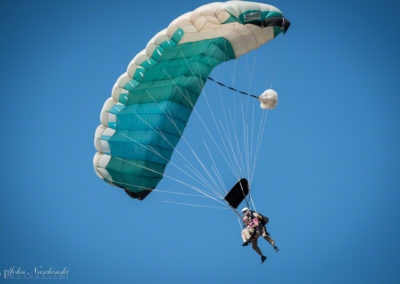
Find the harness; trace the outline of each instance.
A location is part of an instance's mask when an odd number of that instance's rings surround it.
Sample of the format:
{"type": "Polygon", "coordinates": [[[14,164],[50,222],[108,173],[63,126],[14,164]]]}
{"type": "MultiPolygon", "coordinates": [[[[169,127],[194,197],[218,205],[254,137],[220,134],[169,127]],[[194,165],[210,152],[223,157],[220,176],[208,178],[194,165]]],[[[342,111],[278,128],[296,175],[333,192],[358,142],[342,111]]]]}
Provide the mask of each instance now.
{"type": "Polygon", "coordinates": [[[256,218],[259,220],[260,224],[256,227],[254,229],[254,233],[252,234],[250,234],[250,239],[251,241],[258,232],[261,236],[261,230],[262,226],[264,228],[266,233],[268,236],[270,235],[267,230],[266,227],[267,222],[268,224],[269,219],[270,218],[266,217],[259,213],[251,210],[251,214],[250,214],[249,218],[253,219],[256,218]],[[257,215],[257,216],[254,214],[255,212],[257,215]]]}
{"type": "Polygon", "coordinates": [[[250,234],[250,240],[252,240],[253,239],[256,234],[257,236],[257,233],[261,234],[260,229],[259,231],[259,226],[254,229],[254,233],[252,234],[250,234]]]}

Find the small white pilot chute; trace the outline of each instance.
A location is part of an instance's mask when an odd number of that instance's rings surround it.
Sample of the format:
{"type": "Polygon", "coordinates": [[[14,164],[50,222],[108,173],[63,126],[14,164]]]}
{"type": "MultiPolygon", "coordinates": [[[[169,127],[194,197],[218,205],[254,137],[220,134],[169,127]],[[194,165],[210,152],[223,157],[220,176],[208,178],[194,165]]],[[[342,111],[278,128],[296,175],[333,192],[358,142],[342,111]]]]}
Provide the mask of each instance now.
{"type": "Polygon", "coordinates": [[[277,106],[278,100],[278,96],[277,92],[271,89],[268,89],[264,91],[258,98],[261,103],[260,102],[260,107],[263,109],[273,109],[277,106]]]}

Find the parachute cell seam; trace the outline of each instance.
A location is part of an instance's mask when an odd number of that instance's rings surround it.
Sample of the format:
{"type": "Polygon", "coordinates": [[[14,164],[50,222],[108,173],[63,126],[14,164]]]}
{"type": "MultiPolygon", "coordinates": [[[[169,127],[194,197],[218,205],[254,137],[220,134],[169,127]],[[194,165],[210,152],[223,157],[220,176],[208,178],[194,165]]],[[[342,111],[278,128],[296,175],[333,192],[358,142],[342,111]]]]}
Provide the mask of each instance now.
{"type": "MultiPolygon", "coordinates": [[[[130,177],[135,177],[142,178],[151,179],[155,180],[159,178],[158,176],[151,176],[141,175],[133,174],[129,174],[130,177]]],[[[107,171],[112,172],[124,174],[124,172],[120,171],[113,170],[109,170],[107,171]]],[[[120,182],[112,181],[112,183],[117,184],[120,182]]],[[[141,187],[143,186],[136,185],[134,186],[141,187]]]]}
{"type": "MultiPolygon", "coordinates": [[[[165,116],[165,114],[161,113],[136,113],[134,114],[141,115],[151,115],[158,116],[160,115],[165,116]]],[[[186,125],[186,121],[185,121],[178,117],[174,116],[173,118],[186,125]]],[[[129,116],[127,115],[131,116],[133,114],[129,113],[124,114],[118,113],[118,116],[126,116],[124,115],[129,116]]],[[[181,104],[181,105],[189,110],[187,107],[181,104]]],[[[171,101],[169,100],[163,100],[166,101],[171,101]]],[[[117,129],[120,130],[125,130],[123,129],[117,129]]],[[[157,102],[161,102],[163,101],[159,101],[157,102]]]]}
{"type": "MultiPolygon", "coordinates": [[[[166,148],[160,145],[152,144],[148,144],[152,147],[157,149],[158,150],[164,150],[172,153],[173,151],[174,150],[170,148],[166,148]]],[[[132,144],[136,145],[138,143],[133,142],[125,141],[118,140],[120,141],[114,141],[112,142],[121,143],[125,143],[132,144]]],[[[135,158],[130,158],[122,156],[117,156],[127,159],[134,159],[135,161],[135,158]]],[[[150,160],[145,160],[143,161],[147,161],[154,162],[150,160]]],[[[116,156],[118,155],[114,155],[112,156],[116,156]]],[[[175,137],[180,137],[178,136],[177,136],[175,137]]],[[[131,136],[130,138],[132,138],[131,136]]]]}
{"type": "MultiPolygon", "coordinates": [[[[162,132],[170,135],[176,137],[180,137],[180,135],[177,135],[177,133],[170,132],[168,129],[164,128],[158,128],[158,131],[162,131],[162,132]]],[[[139,128],[135,128],[135,131],[147,130],[151,131],[149,130],[154,131],[149,128],[143,128],[137,127],[139,128]]],[[[122,131],[126,131],[131,129],[118,129],[118,132],[122,131]]],[[[186,124],[184,124],[183,128],[185,128],[186,124]]]]}
{"type": "MultiPolygon", "coordinates": [[[[161,167],[164,167],[165,169],[165,164],[162,164],[160,163],[147,160],[140,160],[130,159],[122,157],[116,156],[111,156],[111,159],[115,159],[121,161],[119,162],[123,162],[131,164],[135,162],[142,162],[147,163],[156,164],[161,167]]],[[[105,168],[109,171],[114,171],[120,173],[124,173],[123,171],[113,170],[114,169],[109,169],[105,168]]],[[[148,177],[145,175],[135,175],[137,176],[144,177],[148,177]]],[[[149,177],[151,177],[150,175],[149,177]]]]}
{"type": "MultiPolygon", "coordinates": [[[[185,74],[186,75],[181,75],[173,78],[172,80],[170,79],[154,80],[150,81],[146,81],[142,83],[143,85],[149,83],[164,82],[171,82],[171,84],[162,85],[161,87],[151,87],[151,85],[149,86],[141,86],[141,88],[138,88],[138,87],[128,93],[135,95],[133,92],[138,91],[147,90],[151,88],[154,89],[162,89],[168,86],[174,86],[177,84],[172,82],[175,81],[179,81],[179,79],[185,79],[197,77],[192,75],[188,76],[185,74]]],[[[165,69],[162,70],[165,71],[165,69]]],[[[181,86],[180,84],[179,86],[181,86]]]]}
{"type": "MultiPolygon", "coordinates": [[[[182,104],[180,101],[174,100],[174,98],[171,98],[171,97],[166,100],[165,99],[161,100],[155,100],[158,102],[171,101],[175,103],[179,104],[183,106],[189,110],[191,111],[193,109],[193,105],[190,105],[190,109],[187,105],[182,104]]],[[[179,88],[184,90],[188,92],[190,92],[191,95],[194,96],[198,97],[200,94],[200,92],[198,96],[196,93],[198,92],[193,92],[193,91],[183,86],[177,84],[177,83],[173,83],[175,84],[170,86],[170,87],[174,87],[178,86],[179,88]]],[[[129,103],[129,100],[126,105],[128,105],[126,106],[137,104],[135,103],[129,103]]],[[[146,92],[149,90],[144,89],[144,92],[146,92]]]]}
{"type": "MultiPolygon", "coordinates": [[[[184,56],[182,56],[182,58],[171,60],[162,61],[163,53],[160,57],[159,60],[145,68],[146,67],[141,66],[142,68],[136,70],[134,76],[133,75],[134,79],[135,77],[136,72],[142,72],[144,73],[140,76],[140,80],[137,85],[133,87],[133,88],[128,94],[128,102],[129,100],[130,95],[135,95],[132,93],[136,88],[136,90],[140,90],[140,85],[141,87],[142,83],[147,82],[145,78],[146,76],[146,70],[155,67],[161,62],[166,62],[170,63],[172,61],[178,61],[183,58],[186,60],[197,56],[201,56],[204,58],[208,58],[210,57],[215,59],[220,62],[226,61],[227,58],[225,56],[221,61],[221,58],[212,55],[207,52],[211,49],[207,49],[206,53],[195,54],[194,56],[188,58],[184,56]]],[[[222,49],[222,48],[219,44],[220,41],[215,41],[217,42],[212,42],[211,45],[215,46],[217,51],[218,50],[223,54],[226,56],[224,50],[226,50],[226,48],[222,49]]],[[[199,60],[194,61],[188,60],[192,63],[197,63],[201,65],[206,65],[211,70],[208,72],[212,72],[210,71],[216,66],[214,66],[203,61],[197,61],[199,60]]],[[[190,76],[183,76],[175,77],[173,78],[178,78],[182,77],[189,78],[198,77],[197,76],[190,76]]],[[[172,49],[176,47],[177,46],[173,46],[167,49],[172,49]]],[[[157,82],[162,80],[156,80],[156,82],[157,82]]],[[[222,42],[225,44],[225,41],[222,42]]],[[[169,81],[171,80],[167,80],[165,81],[169,81]]],[[[198,92],[193,92],[196,93],[198,92]]]]}
{"type": "MultiPolygon", "coordinates": [[[[137,132],[154,132],[158,134],[159,136],[159,133],[153,129],[147,128],[141,128],[137,129],[133,129],[135,130],[129,129],[122,129],[116,132],[116,133],[112,138],[111,142],[124,142],[119,140],[118,139],[118,134],[120,134],[127,135],[130,137],[132,137],[128,135],[129,134],[137,132]]],[[[179,138],[181,136],[179,136],[175,133],[170,133],[167,131],[163,131],[163,133],[165,133],[171,136],[179,138]]],[[[157,130],[160,131],[162,130],[157,130]]],[[[154,135],[153,133],[152,135],[154,135]]]]}

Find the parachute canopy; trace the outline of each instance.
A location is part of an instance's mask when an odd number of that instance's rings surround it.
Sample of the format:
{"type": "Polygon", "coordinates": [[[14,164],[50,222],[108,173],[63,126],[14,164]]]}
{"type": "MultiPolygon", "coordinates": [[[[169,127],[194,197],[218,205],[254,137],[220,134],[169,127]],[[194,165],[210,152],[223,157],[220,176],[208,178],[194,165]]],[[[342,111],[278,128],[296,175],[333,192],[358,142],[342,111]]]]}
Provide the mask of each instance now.
{"type": "Polygon", "coordinates": [[[126,72],[119,77],[112,90],[112,97],[106,101],[100,115],[101,125],[96,129],[94,143],[97,151],[93,160],[95,171],[100,178],[111,184],[125,189],[131,197],[142,199],[155,188],[162,178],[166,167],[182,135],[192,111],[212,69],[220,63],[237,58],[259,47],[288,29],[290,24],[284,17],[281,11],[270,5],[259,3],[239,1],[209,3],[175,19],[167,28],[159,32],[150,40],[145,49],[138,53],[129,64],[126,72]]]}

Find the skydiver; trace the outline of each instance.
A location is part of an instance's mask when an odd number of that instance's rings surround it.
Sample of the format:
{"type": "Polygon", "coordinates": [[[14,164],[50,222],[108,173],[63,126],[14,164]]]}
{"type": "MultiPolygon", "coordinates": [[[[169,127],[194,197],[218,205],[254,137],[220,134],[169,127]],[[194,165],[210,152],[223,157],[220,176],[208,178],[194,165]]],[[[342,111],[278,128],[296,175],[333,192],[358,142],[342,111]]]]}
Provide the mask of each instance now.
{"type": "Polygon", "coordinates": [[[280,249],[275,245],[275,241],[271,238],[269,233],[267,231],[265,226],[268,222],[268,218],[263,216],[264,215],[252,211],[247,208],[243,208],[241,212],[244,216],[242,220],[246,227],[242,231],[242,236],[243,242],[242,246],[247,246],[251,241],[252,247],[261,257],[261,264],[266,260],[266,256],[263,255],[258,245],[258,238],[261,236],[272,245],[277,253],[280,249]]]}

